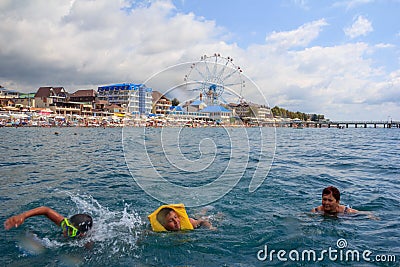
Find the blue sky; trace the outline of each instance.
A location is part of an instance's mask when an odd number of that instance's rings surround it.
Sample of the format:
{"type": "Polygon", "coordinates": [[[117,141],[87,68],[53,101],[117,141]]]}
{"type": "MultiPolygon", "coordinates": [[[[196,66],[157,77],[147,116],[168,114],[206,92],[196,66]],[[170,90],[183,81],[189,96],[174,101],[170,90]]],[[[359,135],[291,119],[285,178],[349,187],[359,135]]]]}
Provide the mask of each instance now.
{"type": "MultiPolygon", "coordinates": [[[[274,32],[290,31],[306,23],[324,18],[328,22],[320,36],[308,45],[325,46],[332,46],[349,42],[365,41],[371,44],[389,43],[397,45],[400,41],[400,30],[399,23],[400,1],[306,1],[293,1],[289,0],[283,1],[262,1],[258,0],[240,1],[232,1],[222,0],[218,1],[208,0],[194,0],[190,1],[176,0],[174,3],[178,12],[187,13],[191,12],[207,20],[215,21],[218,26],[223,27],[230,36],[228,42],[237,43],[240,47],[245,48],[253,44],[260,44],[265,43],[266,36],[274,32]],[[372,24],[373,30],[367,34],[351,38],[345,34],[344,29],[350,27],[360,15],[372,24]]],[[[391,52],[381,51],[374,59],[378,65],[382,63],[390,69],[396,69],[399,65],[399,58],[390,56],[391,52]]]]}
{"type": "Polygon", "coordinates": [[[20,1],[4,0],[0,2],[0,85],[10,89],[31,92],[44,85],[63,86],[71,92],[112,83],[129,82],[139,83],[147,80],[153,88],[162,92],[181,80],[187,70],[170,67],[187,62],[197,61],[204,54],[209,55],[217,52],[226,57],[233,57],[253,85],[245,88],[246,99],[283,107],[293,111],[322,114],[333,120],[349,120],[356,119],[375,120],[400,119],[400,18],[400,0],[353,0],[319,1],[295,0],[270,1],[240,0],[233,1],[189,0],[118,1],[96,0],[49,1],[43,0],[20,1]],[[156,82],[148,81],[148,77],[164,71],[164,75],[159,74],[156,82]]]}

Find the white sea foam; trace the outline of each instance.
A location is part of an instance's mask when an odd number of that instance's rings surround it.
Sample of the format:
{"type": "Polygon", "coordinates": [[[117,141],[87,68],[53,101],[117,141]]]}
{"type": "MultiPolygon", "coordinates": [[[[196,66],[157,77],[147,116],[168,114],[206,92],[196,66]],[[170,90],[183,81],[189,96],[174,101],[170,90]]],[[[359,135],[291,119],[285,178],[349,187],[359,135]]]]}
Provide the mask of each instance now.
{"type": "Polygon", "coordinates": [[[94,244],[95,253],[98,254],[106,253],[108,255],[132,255],[132,253],[137,247],[137,241],[143,231],[144,223],[138,213],[127,203],[123,203],[123,209],[121,210],[110,211],[109,208],[103,206],[95,199],[89,195],[83,195],[66,192],[66,193],[76,205],[78,212],[90,214],[93,218],[93,228],[89,232],[86,238],[84,238],[84,243],[93,242],[94,244]]]}

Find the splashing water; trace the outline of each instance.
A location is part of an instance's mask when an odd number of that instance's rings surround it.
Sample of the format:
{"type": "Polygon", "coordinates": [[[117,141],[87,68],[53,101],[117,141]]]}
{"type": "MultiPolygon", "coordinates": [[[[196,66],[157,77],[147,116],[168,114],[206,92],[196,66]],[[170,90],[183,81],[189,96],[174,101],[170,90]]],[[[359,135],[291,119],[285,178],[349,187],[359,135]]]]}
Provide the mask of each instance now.
{"type": "Polygon", "coordinates": [[[67,194],[73,203],[75,204],[68,217],[75,213],[86,213],[92,216],[93,220],[93,227],[84,238],[74,239],[61,237],[57,232],[58,237],[41,237],[33,233],[26,233],[21,237],[18,245],[23,257],[30,256],[40,256],[37,258],[48,258],[49,254],[53,256],[64,265],[69,266],[74,266],[84,264],[105,264],[106,261],[112,264],[115,259],[120,258],[138,259],[140,255],[140,251],[137,244],[140,238],[145,232],[145,224],[137,212],[127,203],[123,202],[123,210],[110,211],[107,207],[102,206],[96,199],[89,195],[81,195],[68,192],[60,192],[67,194]]]}
{"type": "Polygon", "coordinates": [[[132,252],[137,249],[136,243],[143,232],[145,223],[141,219],[139,215],[128,203],[124,203],[124,207],[122,211],[111,211],[107,208],[102,206],[96,199],[89,195],[74,195],[70,193],[67,193],[75,204],[79,208],[81,212],[90,214],[93,218],[94,224],[85,241],[94,242],[95,243],[94,247],[97,254],[105,253],[110,256],[117,254],[120,256],[128,255],[132,256],[132,252]]]}

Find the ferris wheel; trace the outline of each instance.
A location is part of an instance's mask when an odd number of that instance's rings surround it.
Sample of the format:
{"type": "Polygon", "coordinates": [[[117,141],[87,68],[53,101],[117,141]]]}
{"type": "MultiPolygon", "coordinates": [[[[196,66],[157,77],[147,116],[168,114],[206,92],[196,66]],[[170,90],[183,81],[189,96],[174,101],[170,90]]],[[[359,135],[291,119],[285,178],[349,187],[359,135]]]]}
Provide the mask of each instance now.
{"type": "Polygon", "coordinates": [[[238,102],[242,100],[242,92],[246,82],[243,80],[242,69],[234,64],[232,57],[224,57],[216,53],[214,55],[210,56],[205,55],[201,57],[200,61],[193,63],[190,67],[189,73],[184,78],[187,90],[196,91],[200,91],[199,98],[209,105],[217,105],[221,103],[238,102]]]}

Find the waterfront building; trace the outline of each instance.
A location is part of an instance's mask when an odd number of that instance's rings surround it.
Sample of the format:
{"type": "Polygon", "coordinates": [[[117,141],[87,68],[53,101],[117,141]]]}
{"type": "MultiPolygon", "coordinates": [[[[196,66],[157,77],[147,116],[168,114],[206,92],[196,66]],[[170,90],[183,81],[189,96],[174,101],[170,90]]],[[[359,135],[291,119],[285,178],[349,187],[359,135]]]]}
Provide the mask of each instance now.
{"type": "Polygon", "coordinates": [[[19,92],[7,89],[1,86],[0,87],[0,97],[1,99],[5,99],[7,98],[9,99],[14,98],[18,98],[20,93],[19,92]]]}
{"type": "Polygon", "coordinates": [[[93,116],[108,116],[113,115],[107,109],[107,108],[109,105],[108,101],[104,100],[96,100],[96,102],[94,102],[94,106],[92,110],[93,114],[93,116]]]}
{"type": "MultiPolygon", "coordinates": [[[[139,114],[142,115],[147,115],[151,113],[152,105],[152,90],[151,88],[147,88],[145,85],[141,84],[140,86],[139,84],[139,93],[138,91],[139,96],[139,114]]],[[[138,94],[131,94],[130,104],[128,108],[128,112],[132,114],[138,114],[138,113],[134,113],[135,108],[137,107],[133,104],[136,103],[137,95],[138,94]]]]}
{"type": "Polygon", "coordinates": [[[182,107],[183,106],[172,106],[169,108],[169,112],[168,110],[167,114],[176,115],[183,115],[185,113],[182,107]]]}
{"type": "Polygon", "coordinates": [[[0,106],[4,107],[8,107],[5,109],[14,110],[27,111],[32,108],[35,107],[35,103],[34,96],[35,98],[35,93],[22,93],[15,91],[9,90],[1,86],[0,87],[0,106]]]}
{"type": "Polygon", "coordinates": [[[110,104],[112,105],[109,105],[104,108],[108,113],[113,115],[118,114],[123,114],[125,110],[126,109],[121,107],[121,106],[114,104],[110,104]]]}
{"type": "Polygon", "coordinates": [[[203,102],[201,98],[196,100],[191,100],[186,102],[182,105],[183,109],[187,112],[198,112],[208,106],[207,105],[205,102],[203,102]]]}
{"type": "Polygon", "coordinates": [[[115,104],[111,104],[106,100],[100,100],[98,96],[98,92],[93,89],[82,89],[77,91],[69,96],[70,103],[80,104],[81,114],[78,115],[91,116],[96,116],[105,117],[114,115],[114,113],[120,114],[124,113],[124,108],[120,106],[115,104]]]}
{"type": "Polygon", "coordinates": [[[0,98],[0,108],[1,110],[18,111],[19,109],[19,108],[15,106],[15,101],[12,99],[4,98],[0,98]]]}
{"type": "Polygon", "coordinates": [[[147,115],[151,113],[152,105],[152,89],[147,87],[143,84],[123,83],[121,84],[114,84],[98,87],[99,98],[103,100],[107,100],[111,104],[115,104],[125,108],[129,114],[136,115],[147,115]]]}
{"type": "Polygon", "coordinates": [[[29,109],[34,107],[35,105],[35,97],[34,99],[35,93],[19,93],[19,97],[18,98],[14,98],[15,106],[18,107],[29,110],[29,109]]]}
{"type": "Polygon", "coordinates": [[[82,108],[82,103],[77,103],[68,101],[69,93],[62,87],[40,87],[36,93],[34,97],[35,103],[35,108],[45,109],[49,110],[55,114],[64,115],[78,115],[82,114],[83,106],[82,108]]]}
{"type": "Polygon", "coordinates": [[[36,93],[34,97],[35,101],[35,108],[48,108],[52,107],[57,106],[58,103],[65,103],[67,102],[68,92],[62,87],[40,87],[36,93]]]}
{"type": "Polygon", "coordinates": [[[273,116],[270,108],[264,105],[261,105],[249,102],[242,101],[239,103],[231,103],[228,105],[234,112],[239,118],[245,121],[265,121],[266,119],[273,118],[273,116]]]}
{"type": "Polygon", "coordinates": [[[95,90],[91,89],[81,89],[69,95],[68,102],[63,105],[63,107],[58,107],[58,112],[62,112],[67,113],[67,111],[71,111],[70,113],[77,111],[78,107],[80,111],[77,115],[89,116],[93,116],[94,114],[95,103],[97,100],[97,93],[95,90]]]}
{"type": "Polygon", "coordinates": [[[81,102],[92,103],[96,102],[98,93],[93,89],[80,89],[82,90],[77,90],[77,91],[69,95],[69,101],[74,102],[81,102]]]}
{"type": "Polygon", "coordinates": [[[268,119],[274,118],[273,117],[271,110],[268,106],[264,105],[258,105],[257,112],[257,118],[259,118],[263,120],[268,119]]]}
{"type": "Polygon", "coordinates": [[[109,102],[111,104],[115,104],[126,107],[129,103],[129,95],[131,90],[134,90],[134,85],[132,84],[127,84],[123,83],[125,84],[114,84],[98,87],[98,95],[99,99],[105,100],[109,102]]]}
{"type": "Polygon", "coordinates": [[[208,106],[200,111],[203,113],[205,113],[209,114],[209,118],[217,122],[229,122],[231,117],[233,116],[233,112],[230,110],[229,110],[222,106],[218,105],[211,105],[213,106],[208,106]]]}
{"type": "Polygon", "coordinates": [[[191,121],[207,121],[211,118],[209,118],[209,114],[204,112],[199,111],[195,111],[189,112],[185,111],[182,106],[171,106],[169,110],[167,112],[167,117],[173,121],[179,122],[186,121],[186,122],[191,121]]]}
{"type": "Polygon", "coordinates": [[[164,95],[157,91],[153,91],[152,94],[152,100],[153,104],[152,113],[155,114],[159,114],[166,115],[168,111],[169,111],[172,104],[171,100],[169,99],[164,95]]]}
{"type": "Polygon", "coordinates": [[[15,103],[14,99],[19,97],[19,93],[15,91],[9,90],[1,86],[0,87],[0,107],[3,109],[7,109],[9,110],[14,109],[18,109],[15,107],[15,103]]]}

